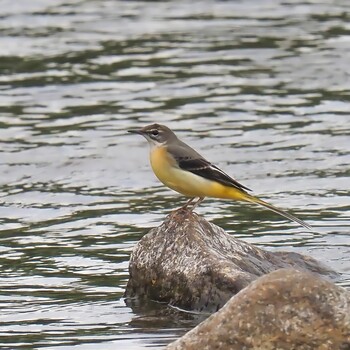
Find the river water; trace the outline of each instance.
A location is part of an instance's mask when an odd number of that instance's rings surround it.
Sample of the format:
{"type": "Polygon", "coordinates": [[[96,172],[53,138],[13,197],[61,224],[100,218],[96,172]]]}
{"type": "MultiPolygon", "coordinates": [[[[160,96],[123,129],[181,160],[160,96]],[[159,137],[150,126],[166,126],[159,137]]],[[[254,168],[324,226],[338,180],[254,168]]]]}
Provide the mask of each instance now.
{"type": "Polygon", "coordinates": [[[0,184],[1,188],[0,275],[0,349],[158,349],[190,329],[205,316],[186,313],[156,303],[128,305],[122,297],[128,278],[128,262],[133,246],[152,227],[159,225],[169,212],[183,203],[183,199],[161,185],[149,170],[147,145],[140,136],[127,134],[126,130],[157,122],[163,123],[177,130],[179,136],[262,198],[292,212],[312,225],[317,232],[309,232],[268,211],[250,205],[207,199],[197,211],[237,237],[271,250],[284,249],[310,255],[343,274],[339,284],[350,288],[349,190],[350,160],[350,11],[349,0],[187,1],[153,2],[122,1],[2,0],[0,22],[0,184]]]}

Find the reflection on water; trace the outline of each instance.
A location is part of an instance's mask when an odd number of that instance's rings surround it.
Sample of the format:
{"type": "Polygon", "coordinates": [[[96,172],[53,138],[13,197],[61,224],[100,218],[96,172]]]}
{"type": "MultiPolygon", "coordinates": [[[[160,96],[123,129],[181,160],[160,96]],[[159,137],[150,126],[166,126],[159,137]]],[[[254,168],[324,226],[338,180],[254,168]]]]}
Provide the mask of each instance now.
{"type": "Polygon", "coordinates": [[[127,129],[159,121],[177,130],[179,136],[263,198],[296,214],[314,226],[318,234],[309,233],[272,213],[252,206],[207,199],[197,211],[236,236],[269,249],[287,249],[311,255],[344,274],[342,285],[350,287],[348,178],[350,173],[349,136],[350,132],[348,67],[350,43],[348,2],[296,1],[187,2],[53,1],[29,1],[3,1],[0,22],[1,35],[0,80],[0,115],[1,253],[0,304],[2,312],[0,327],[0,347],[11,349],[42,347],[50,349],[95,349],[97,342],[102,349],[128,349],[159,348],[195,325],[205,316],[188,314],[160,304],[126,305],[122,297],[127,278],[128,259],[134,245],[149,228],[159,224],[170,211],[184,200],[161,186],[150,172],[144,140],[126,134],[127,129]]]}

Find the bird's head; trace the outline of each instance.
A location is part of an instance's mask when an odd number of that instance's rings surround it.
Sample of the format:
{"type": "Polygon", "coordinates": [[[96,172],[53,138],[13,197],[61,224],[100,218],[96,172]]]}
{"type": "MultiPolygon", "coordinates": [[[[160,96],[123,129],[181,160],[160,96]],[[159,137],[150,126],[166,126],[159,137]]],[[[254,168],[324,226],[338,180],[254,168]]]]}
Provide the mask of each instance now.
{"type": "Polygon", "coordinates": [[[154,124],[143,127],[142,129],[128,130],[128,132],[133,133],[139,134],[143,136],[144,136],[151,146],[155,146],[164,145],[177,138],[173,131],[167,127],[163,125],[157,124],[154,124]]]}

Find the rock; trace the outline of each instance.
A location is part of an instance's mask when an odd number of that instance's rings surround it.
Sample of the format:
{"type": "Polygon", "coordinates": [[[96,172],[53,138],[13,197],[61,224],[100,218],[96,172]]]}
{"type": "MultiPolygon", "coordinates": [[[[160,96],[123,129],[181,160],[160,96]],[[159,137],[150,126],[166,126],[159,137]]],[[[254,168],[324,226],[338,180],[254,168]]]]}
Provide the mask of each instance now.
{"type": "Polygon", "coordinates": [[[127,285],[125,296],[143,298],[164,302],[186,309],[197,310],[216,311],[220,308],[234,295],[258,277],[280,268],[291,267],[301,270],[308,270],[317,274],[331,276],[333,272],[313,259],[296,253],[280,252],[269,252],[237,239],[226,233],[219,227],[208,222],[197,214],[184,210],[177,210],[169,215],[161,226],[153,229],[140,240],[133,251],[129,266],[130,278],[127,285]]]}
{"type": "Polygon", "coordinates": [[[342,288],[313,274],[290,269],[280,269],[258,279],[229,300],[225,306],[175,342],[167,346],[165,350],[246,350],[250,349],[267,350],[350,350],[350,293],[342,288]]]}

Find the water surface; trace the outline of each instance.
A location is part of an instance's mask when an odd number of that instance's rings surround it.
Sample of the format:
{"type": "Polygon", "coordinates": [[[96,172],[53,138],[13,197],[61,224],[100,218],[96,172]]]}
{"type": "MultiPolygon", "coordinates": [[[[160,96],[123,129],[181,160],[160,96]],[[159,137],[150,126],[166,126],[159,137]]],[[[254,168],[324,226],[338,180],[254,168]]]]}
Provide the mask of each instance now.
{"type": "Polygon", "coordinates": [[[133,246],[152,227],[159,225],[169,212],[183,203],[183,199],[161,185],[150,172],[145,141],[138,136],[127,134],[125,130],[160,121],[176,130],[179,136],[262,198],[292,212],[312,225],[318,233],[311,233],[272,213],[249,205],[207,199],[197,211],[237,237],[271,250],[286,249],[310,255],[343,274],[340,284],[350,289],[349,188],[350,85],[349,80],[350,44],[349,9],[348,0],[326,1],[197,1],[144,2],[101,0],[97,1],[3,1],[0,22],[0,188],[1,194],[0,275],[0,347],[4,349],[96,349],[97,345],[102,349],[158,349],[190,329],[206,316],[188,314],[157,303],[127,305],[122,297],[128,278],[128,262],[133,246]]]}

